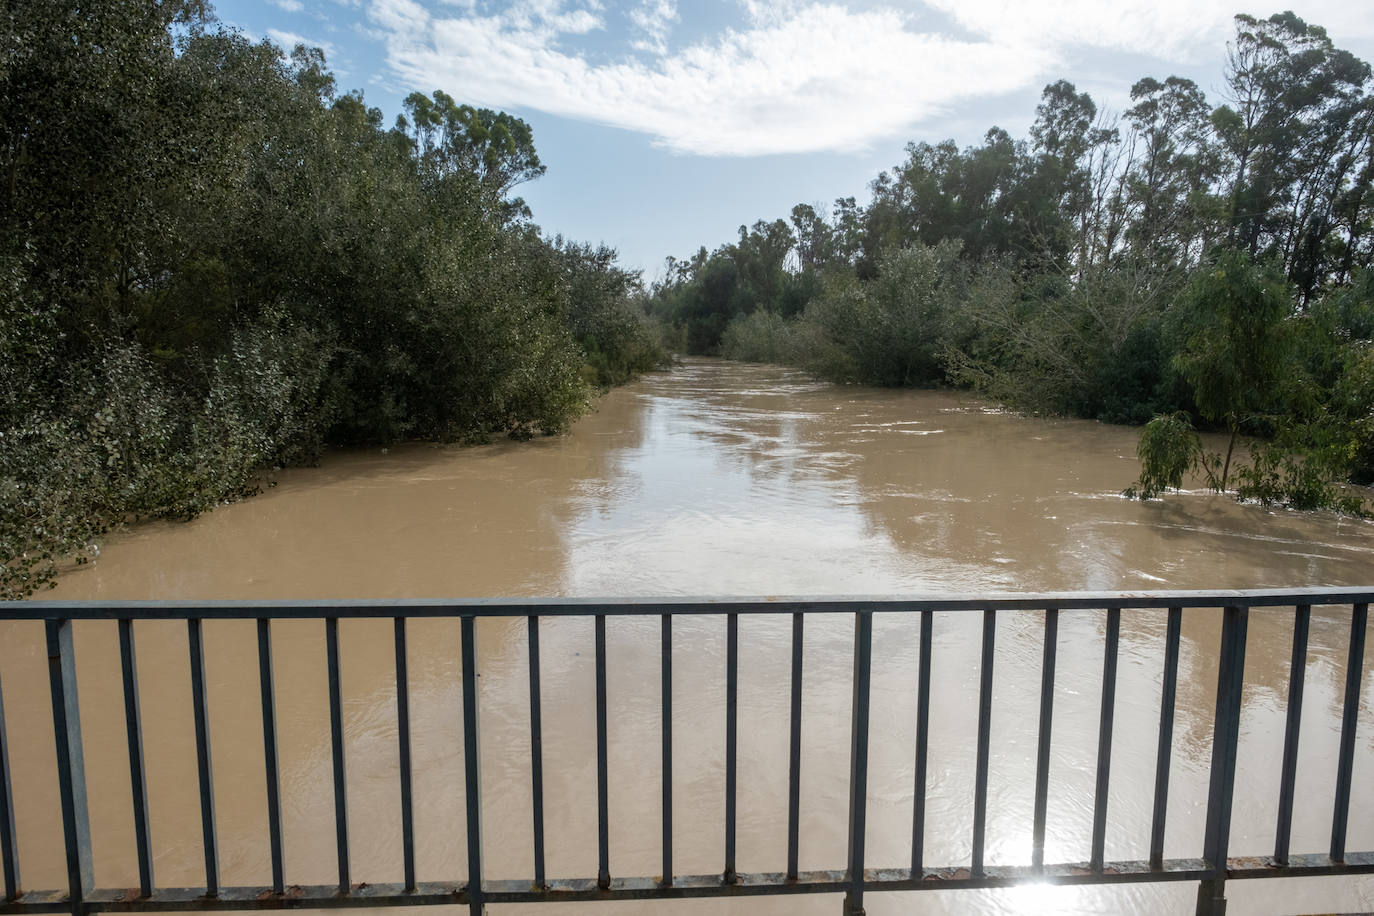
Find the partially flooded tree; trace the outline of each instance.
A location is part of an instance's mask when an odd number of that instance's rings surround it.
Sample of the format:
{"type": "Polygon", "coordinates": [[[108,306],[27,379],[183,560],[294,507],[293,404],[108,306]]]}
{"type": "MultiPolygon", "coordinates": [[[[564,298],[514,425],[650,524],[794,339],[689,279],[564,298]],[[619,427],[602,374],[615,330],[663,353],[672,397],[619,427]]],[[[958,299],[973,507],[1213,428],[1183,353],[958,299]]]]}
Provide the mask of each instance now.
{"type": "Polygon", "coordinates": [[[1176,490],[1182,487],[1185,474],[1194,468],[1202,453],[1201,441],[1187,413],[1182,411],[1155,416],[1142,430],[1137,447],[1137,455],[1141,464],[1141,472],[1138,481],[1122,493],[1128,498],[1151,499],[1170,489],[1176,490]]]}
{"type": "Polygon", "coordinates": [[[1289,347],[1283,324],[1290,311],[1290,301],[1284,279],[1272,266],[1255,262],[1243,251],[1223,250],[1212,263],[1199,270],[1177,313],[1183,343],[1173,360],[1175,368],[1189,384],[1198,412],[1208,421],[1225,424],[1230,434],[1227,451],[1214,485],[1221,491],[1226,490],[1235,443],[1241,426],[1275,401],[1275,391],[1286,366],[1289,347]]]}

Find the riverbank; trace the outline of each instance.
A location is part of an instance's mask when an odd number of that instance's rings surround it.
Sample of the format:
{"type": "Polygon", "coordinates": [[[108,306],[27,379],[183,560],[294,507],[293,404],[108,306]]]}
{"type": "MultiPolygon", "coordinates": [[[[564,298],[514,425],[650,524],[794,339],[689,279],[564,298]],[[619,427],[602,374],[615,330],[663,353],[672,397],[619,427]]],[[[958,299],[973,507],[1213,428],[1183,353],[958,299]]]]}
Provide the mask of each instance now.
{"type": "Polygon", "coordinates": [[[1018,416],[967,393],[853,388],[821,382],[795,370],[695,358],[610,392],[565,435],[468,447],[419,445],[325,453],[319,468],[284,469],[276,488],[193,521],[145,523],[106,541],[97,561],[64,575],[53,597],[364,597],[540,594],[701,594],[1259,587],[1359,585],[1374,557],[1374,523],[1327,514],[1268,510],[1194,488],[1169,501],[1131,502],[1118,493],[1138,472],[1133,429],[1088,421],[1018,416]]]}

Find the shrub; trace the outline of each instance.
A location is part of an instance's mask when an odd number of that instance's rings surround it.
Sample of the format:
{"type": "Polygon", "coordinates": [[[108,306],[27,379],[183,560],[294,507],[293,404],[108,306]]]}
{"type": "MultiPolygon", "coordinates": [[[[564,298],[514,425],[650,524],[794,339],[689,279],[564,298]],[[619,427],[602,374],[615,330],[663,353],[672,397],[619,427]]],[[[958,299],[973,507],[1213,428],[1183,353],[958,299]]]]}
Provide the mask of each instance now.
{"type": "Polygon", "coordinates": [[[1195,466],[1202,452],[1200,439],[1185,412],[1157,416],[1144,426],[1139,437],[1137,452],[1141,465],[1141,477],[1122,495],[1143,500],[1154,498],[1169,489],[1181,489],[1185,474],[1195,466]]]}

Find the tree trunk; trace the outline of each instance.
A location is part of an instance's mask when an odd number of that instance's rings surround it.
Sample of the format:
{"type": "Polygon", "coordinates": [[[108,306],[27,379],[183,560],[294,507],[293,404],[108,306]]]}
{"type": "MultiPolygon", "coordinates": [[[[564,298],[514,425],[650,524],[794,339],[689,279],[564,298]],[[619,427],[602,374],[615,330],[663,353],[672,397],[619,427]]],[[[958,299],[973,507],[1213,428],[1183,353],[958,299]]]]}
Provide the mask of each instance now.
{"type": "Polygon", "coordinates": [[[1221,476],[1220,486],[1223,493],[1225,492],[1229,473],[1229,468],[1232,458],[1233,451],[1237,436],[1238,427],[1233,417],[1229,422],[1231,434],[1221,476]]]}

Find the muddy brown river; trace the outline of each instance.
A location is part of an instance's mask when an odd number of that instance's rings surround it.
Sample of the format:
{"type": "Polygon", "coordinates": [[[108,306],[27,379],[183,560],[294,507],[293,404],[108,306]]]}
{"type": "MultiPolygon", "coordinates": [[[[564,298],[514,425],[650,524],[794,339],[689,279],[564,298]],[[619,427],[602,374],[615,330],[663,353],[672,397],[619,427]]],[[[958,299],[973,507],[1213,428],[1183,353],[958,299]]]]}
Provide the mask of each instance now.
{"type": "MultiPolygon", "coordinates": [[[[1374,584],[1374,524],[1327,515],[1265,510],[1197,490],[1142,504],[1118,496],[1136,475],[1135,430],[1080,421],[1021,418],[963,394],[839,388],[778,368],[693,360],[610,393],[567,436],[470,448],[422,445],[327,455],[320,468],[282,471],[265,494],[187,523],[144,524],[107,540],[97,561],[63,576],[51,599],[904,594],[1174,588],[1213,589],[1374,584]]],[[[341,624],[353,881],[401,880],[393,650],[389,621],[347,621],[341,624]]],[[[332,883],[335,857],[323,624],[310,620],[273,626],[288,884],[332,883]]],[[[597,872],[592,620],[547,620],[541,626],[548,874],[587,877],[597,872]]],[[[206,624],[212,746],[224,884],[270,883],[255,635],[251,621],[206,624]]],[[[609,619],[611,874],[655,875],[660,862],[658,620],[609,619]]],[[[184,623],[140,622],[137,629],[156,878],[162,887],[204,883],[184,623]]],[[[725,620],[685,617],[674,621],[675,866],[682,875],[722,869],[725,620]]],[[[460,879],[466,866],[457,624],[412,622],[410,667],[419,878],[460,879]]],[[[738,868],[779,872],[786,862],[789,618],[741,620],[738,868]]],[[[525,622],[478,622],[487,876],[512,879],[532,875],[525,622]]],[[[0,665],[13,765],[24,886],[65,886],[42,625],[0,624],[0,665]]],[[[801,795],[801,868],[843,867],[853,619],[808,620],[801,795]]],[[[970,854],[980,623],[976,615],[935,616],[927,864],[965,864],[970,854]]],[[[1104,613],[1064,611],[1060,619],[1046,861],[1086,861],[1090,845],[1104,613]]],[[[1042,615],[1005,612],[998,620],[987,855],[990,864],[1029,863],[1042,615]]],[[[875,617],[868,864],[902,866],[910,857],[918,620],[890,614],[875,617]]],[[[98,887],[137,884],[116,628],[84,622],[75,631],[98,887]]],[[[1147,857],[1165,613],[1123,614],[1106,858],[1147,857]]],[[[1251,612],[1231,854],[1265,854],[1273,850],[1292,613],[1251,612]]],[[[1325,851],[1329,833],[1350,608],[1313,610],[1293,840],[1294,852],[1325,851]]],[[[1215,693],[1219,614],[1200,610],[1184,617],[1166,856],[1199,856],[1215,693]]],[[[868,913],[1192,913],[1196,884],[867,895],[868,913]]],[[[1227,893],[1237,914],[1374,910],[1374,878],[1231,882],[1227,893]]],[[[1374,679],[1366,663],[1347,847],[1374,849],[1374,679]]],[[[838,914],[839,896],[614,905],[613,914],[838,914]]],[[[509,905],[492,913],[560,911],[509,905]]]]}

